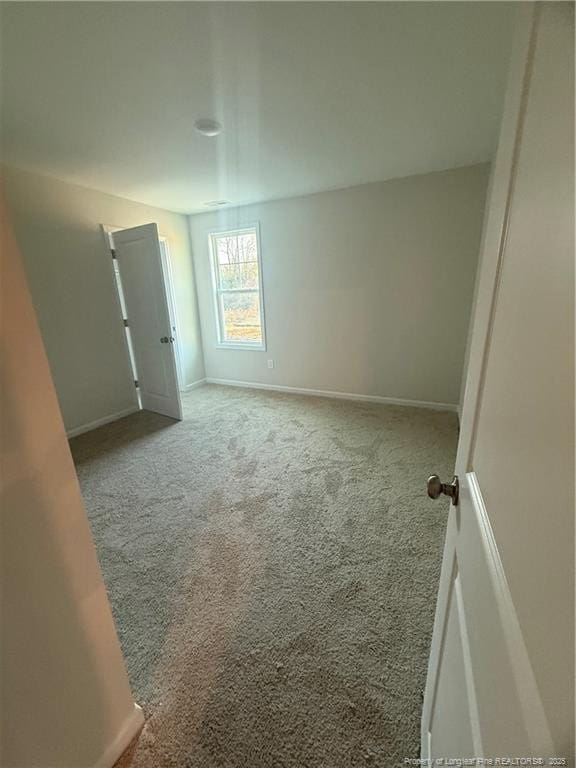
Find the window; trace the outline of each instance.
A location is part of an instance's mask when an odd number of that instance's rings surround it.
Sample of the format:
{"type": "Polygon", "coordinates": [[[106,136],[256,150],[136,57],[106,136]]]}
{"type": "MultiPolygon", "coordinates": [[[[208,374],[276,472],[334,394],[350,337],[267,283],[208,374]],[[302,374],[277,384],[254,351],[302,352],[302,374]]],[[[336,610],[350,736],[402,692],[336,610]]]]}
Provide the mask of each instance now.
{"type": "Polygon", "coordinates": [[[210,236],[210,243],[213,273],[214,294],[218,327],[218,343],[223,346],[265,349],[260,252],[258,233],[256,226],[237,230],[213,233],[210,236]]]}

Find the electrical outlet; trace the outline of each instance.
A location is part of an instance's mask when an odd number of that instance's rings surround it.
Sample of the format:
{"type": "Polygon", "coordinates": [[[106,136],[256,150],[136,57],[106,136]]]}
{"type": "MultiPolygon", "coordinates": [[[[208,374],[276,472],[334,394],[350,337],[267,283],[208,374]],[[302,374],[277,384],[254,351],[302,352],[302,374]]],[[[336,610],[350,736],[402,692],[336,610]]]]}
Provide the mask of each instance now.
{"type": "Polygon", "coordinates": [[[274,367],[274,360],[272,359],[268,359],[267,361],[267,365],[268,369],[273,369],[274,367]]]}

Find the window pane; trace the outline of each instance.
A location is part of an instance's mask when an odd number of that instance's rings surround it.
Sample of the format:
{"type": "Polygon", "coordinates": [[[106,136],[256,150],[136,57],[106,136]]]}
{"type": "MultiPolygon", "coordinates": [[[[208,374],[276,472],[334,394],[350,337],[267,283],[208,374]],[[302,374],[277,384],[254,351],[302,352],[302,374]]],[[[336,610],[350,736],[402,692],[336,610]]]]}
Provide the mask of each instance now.
{"type": "Polygon", "coordinates": [[[225,293],[221,294],[223,322],[223,333],[225,342],[239,341],[254,342],[262,342],[259,297],[259,293],[239,293],[225,293]]]}
{"type": "Polygon", "coordinates": [[[258,261],[251,261],[249,262],[242,262],[234,264],[222,264],[218,267],[219,273],[219,286],[223,289],[236,289],[240,288],[255,289],[259,288],[258,271],[258,261]]]}
{"type": "Polygon", "coordinates": [[[223,289],[257,289],[259,285],[257,240],[255,231],[250,231],[245,233],[215,235],[214,240],[217,259],[217,275],[219,287],[223,289]]]}
{"type": "Polygon", "coordinates": [[[219,235],[215,236],[216,251],[219,265],[228,264],[237,264],[243,262],[257,262],[257,243],[256,234],[254,231],[239,234],[225,235],[219,235]]]}

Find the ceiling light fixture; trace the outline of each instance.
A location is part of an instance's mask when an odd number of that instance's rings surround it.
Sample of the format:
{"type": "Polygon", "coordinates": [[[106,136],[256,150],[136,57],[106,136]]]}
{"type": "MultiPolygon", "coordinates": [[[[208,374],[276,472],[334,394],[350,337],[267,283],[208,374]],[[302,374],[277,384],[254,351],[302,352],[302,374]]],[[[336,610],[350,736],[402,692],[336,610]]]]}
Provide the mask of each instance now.
{"type": "Polygon", "coordinates": [[[219,135],[222,130],[222,126],[217,120],[205,118],[203,119],[199,119],[195,121],[194,126],[197,132],[204,136],[211,137],[219,135]]]}

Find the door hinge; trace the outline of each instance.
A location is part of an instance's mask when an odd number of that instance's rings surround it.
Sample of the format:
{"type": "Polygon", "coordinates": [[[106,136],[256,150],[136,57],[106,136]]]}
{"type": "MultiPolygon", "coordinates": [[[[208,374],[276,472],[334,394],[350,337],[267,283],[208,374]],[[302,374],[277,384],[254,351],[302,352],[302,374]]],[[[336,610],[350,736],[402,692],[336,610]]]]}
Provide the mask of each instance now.
{"type": "Polygon", "coordinates": [[[111,248],[110,250],[112,258],[112,259],[116,259],[116,252],[114,248],[111,248]]]}
{"type": "Polygon", "coordinates": [[[129,327],[129,323],[127,319],[125,317],[123,320],[124,327],[129,327]]]}
{"type": "Polygon", "coordinates": [[[139,382],[136,378],[134,381],[135,388],[139,388],[139,382]]]}

